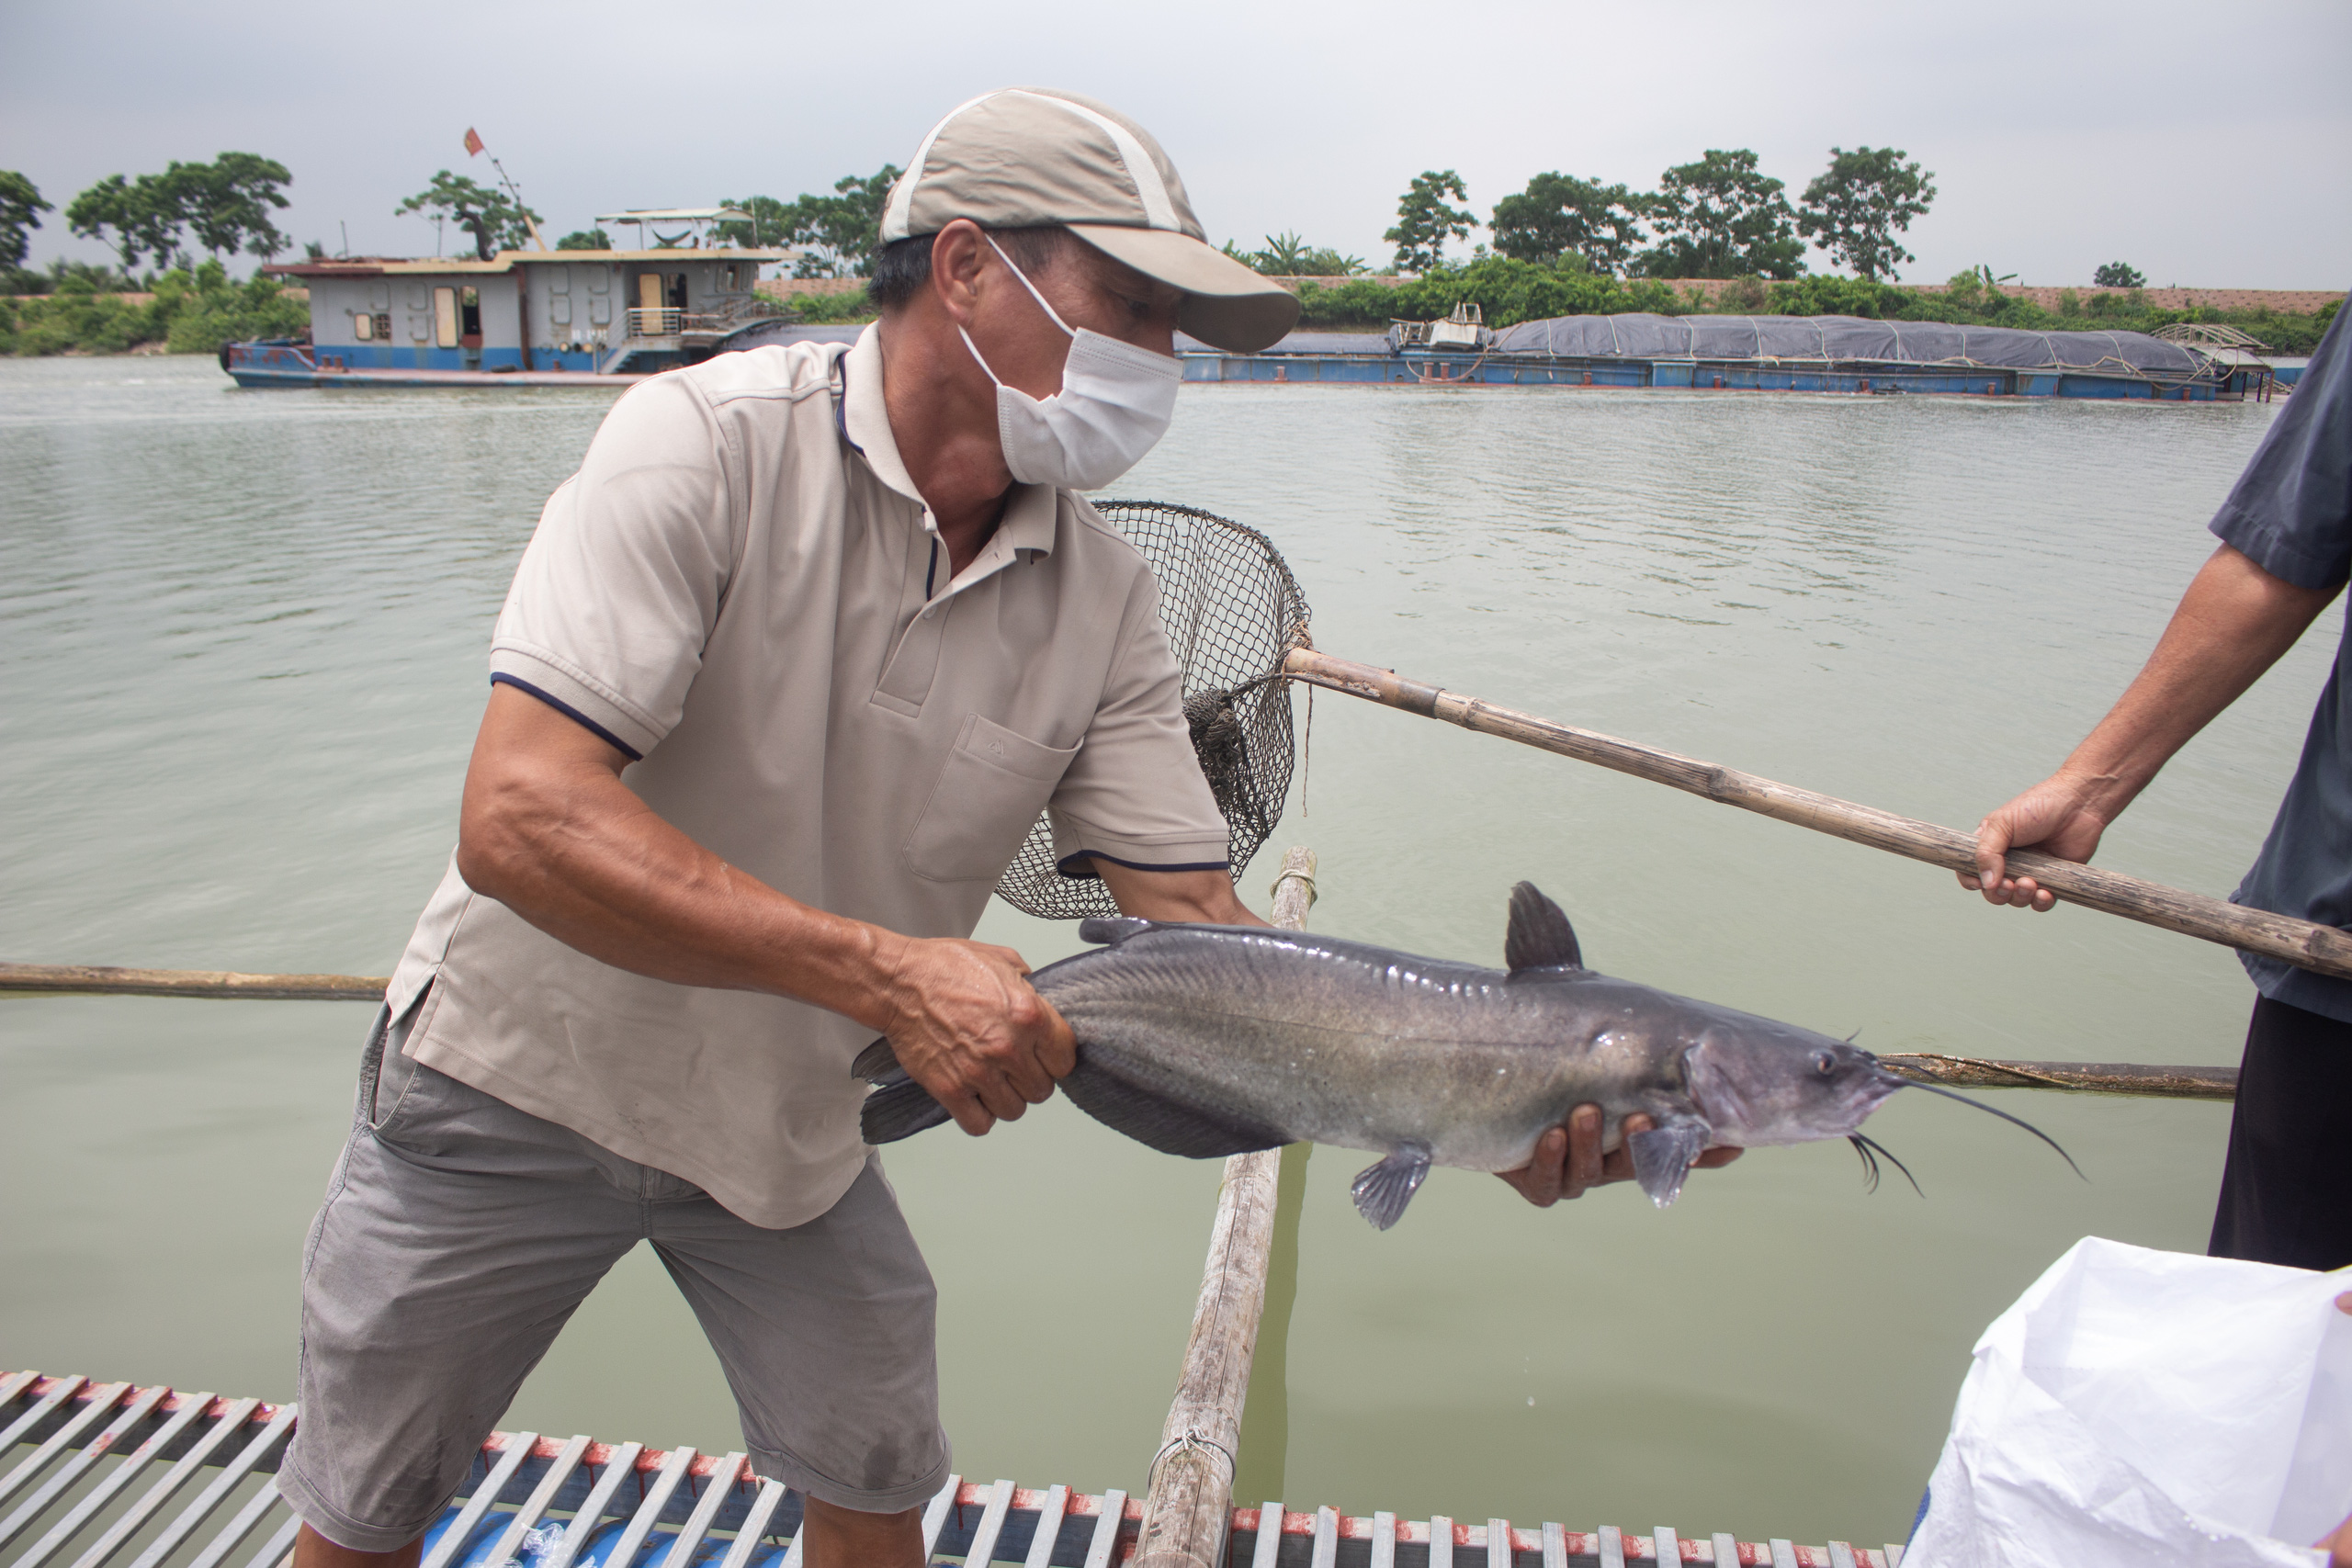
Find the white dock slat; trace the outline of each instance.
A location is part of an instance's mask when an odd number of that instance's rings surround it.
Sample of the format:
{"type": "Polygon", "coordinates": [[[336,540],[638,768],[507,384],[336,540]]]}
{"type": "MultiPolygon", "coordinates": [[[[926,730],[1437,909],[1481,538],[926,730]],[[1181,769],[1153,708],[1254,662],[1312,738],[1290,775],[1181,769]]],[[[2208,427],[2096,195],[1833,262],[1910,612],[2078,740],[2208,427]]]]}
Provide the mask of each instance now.
{"type": "MultiPolygon", "coordinates": [[[[43,1470],[69,1449],[77,1446],[93,1427],[105,1420],[133,1385],[127,1382],[119,1382],[96,1389],[85,1409],[70,1416],[66,1423],[0,1481],[0,1503],[33,1483],[43,1470]]],[[[53,1408],[70,1395],[54,1394],[43,1402],[43,1408],[53,1408]]],[[[150,1390],[147,1396],[149,1409],[167,1390],[150,1390]]],[[[18,1427],[27,1427],[32,1418],[28,1416],[18,1427]]],[[[0,1536],[0,1546],[9,1538],[0,1536]]]]}
{"type": "Polygon", "coordinates": [[[1774,1568],[1798,1568],[1793,1545],[1790,1540],[1782,1538],[1771,1538],[1769,1545],[1774,1568]]]}
{"type": "Polygon", "coordinates": [[[1049,1568],[1051,1555],[1066,1514],[1069,1491],[1067,1485],[1056,1484],[1049,1487],[1046,1500],[1040,1506],[1029,1552],[1024,1561],[1024,1568],[1049,1568]]]}
{"type": "Polygon", "coordinates": [[[995,1549],[1010,1507],[1015,1483],[1011,1480],[1001,1478],[993,1483],[981,1518],[977,1527],[966,1554],[967,1568],[984,1568],[995,1560],[995,1549]]]}
{"type": "Polygon", "coordinates": [[[503,1564],[519,1556],[525,1538],[535,1529],[569,1477],[577,1467],[593,1439],[585,1435],[574,1435],[559,1453],[546,1474],[498,1539],[488,1561],[493,1564],[503,1564]]]}
{"type": "Polygon", "coordinates": [[[1716,1532],[1713,1537],[1713,1562],[1717,1568],[1737,1568],[1739,1558],[1737,1543],[1735,1538],[1727,1532],[1716,1532]]]}
{"type": "Polygon", "coordinates": [[[1433,1515],[1429,1521],[1429,1568],[1453,1568],[1453,1521],[1451,1517],[1433,1515]]]}
{"type": "Polygon", "coordinates": [[[1661,1564],[1675,1564],[1680,1562],[1682,1557],[1679,1535],[1669,1527],[1659,1525],[1653,1529],[1653,1543],[1656,1561],[1661,1564]]]}
{"type": "Polygon", "coordinates": [[[1083,1568],[1108,1568],[1115,1552],[1117,1538],[1122,1526],[1127,1495],[1124,1490],[1112,1489],[1102,1495],[1102,1507],[1083,1568]]]}
{"type": "MultiPolygon", "coordinates": [[[[5,1548],[36,1522],[39,1517],[112,1450],[117,1441],[151,1413],[171,1391],[161,1385],[148,1389],[127,1405],[96,1439],[81,1443],[11,1516],[0,1523],[0,1548],[5,1548]]],[[[66,1454],[64,1439],[85,1438],[92,1427],[115,1409],[104,1389],[88,1410],[70,1423],[25,1462],[27,1467],[44,1461],[42,1455],[66,1454]]],[[[131,1384],[109,1385],[128,1391],[131,1384]]]]}
{"type": "Polygon", "coordinates": [[[642,1443],[628,1442],[612,1449],[594,1487],[568,1525],[554,1551],[542,1563],[540,1568],[569,1568],[609,1511],[613,1498],[634,1472],[636,1462],[644,1451],[642,1443]]]}
{"type": "Polygon", "coordinates": [[[11,1375],[0,1382],[0,1408],[4,1408],[14,1401],[43,1375],[37,1371],[27,1370],[11,1375]]]}
{"type": "Polygon", "coordinates": [[[188,1563],[188,1568],[218,1568],[252,1532],[272,1509],[283,1506],[283,1499],[273,1485],[266,1485],[245,1504],[216,1537],[188,1563]]]}
{"type": "Polygon", "coordinates": [[[1336,1568],[1339,1518],[1336,1509],[1325,1505],[1317,1509],[1312,1540],[1311,1568],[1336,1568]]]}
{"type": "Polygon", "coordinates": [[[1511,1529],[1508,1520],[1490,1517],[1487,1527],[1487,1568],[1512,1568],[1512,1540],[1511,1529]]]}
{"type": "MultiPolygon", "coordinates": [[[[129,1507],[74,1563],[73,1568],[100,1568],[162,1511],[163,1507],[232,1440],[262,1402],[254,1397],[229,1402],[213,1424],[145,1494],[129,1507]]],[[[107,1487],[160,1454],[182,1427],[187,1409],[147,1442],[108,1479],[107,1487]]],[[[195,1396],[191,1401],[199,1413],[211,1407],[212,1395],[195,1396]]]]}
{"type": "MultiPolygon", "coordinates": [[[[130,1568],[157,1568],[218,1508],[289,1433],[298,1415],[295,1405],[280,1405],[269,1422],[175,1519],[134,1561],[130,1568]]],[[[223,1557],[251,1528],[250,1522],[224,1545],[215,1542],[223,1557]]],[[[274,1495],[274,1486],[265,1486],[261,1497],[274,1495]]]]}
{"type": "MultiPolygon", "coordinates": [[[[69,1376],[60,1380],[54,1388],[0,1434],[0,1453],[16,1446],[44,1419],[88,1384],[88,1380],[79,1376],[69,1376]]],[[[8,1495],[7,1483],[0,1482],[0,1499],[8,1495]]],[[[39,1373],[19,1374],[28,1379],[37,1380],[39,1373]]]]}
{"type": "Polygon", "coordinates": [[[290,1559],[295,1539],[303,1523],[298,1516],[290,1516],[271,1536],[257,1553],[248,1561],[247,1568],[279,1568],[290,1559]]]}
{"type": "MultiPolygon", "coordinates": [[[[944,1529],[949,1513],[956,1505],[962,1482],[961,1474],[951,1474],[940,1493],[936,1494],[926,1507],[922,1524],[924,1559],[927,1563],[935,1551],[938,1540],[944,1529]]],[[[606,1568],[626,1568],[626,1565],[607,1563],[606,1568]]]]}
{"type": "MultiPolygon", "coordinates": [[[[135,1450],[120,1455],[117,1467],[79,1498],[50,1529],[17,1560],[26,1568],[38,1568],[64,1549],[78,1531],[139,1479],[141,1471],[167,1443],[175,1440],[203,1416],[214,1396],[209,1393],[186,1397],[180,1409],[164,1421],[161,1428],[135,1450]]],[[[115,1448],[110,1443],[97,1452],[86,1447],[67,1468],[74,1476],[85,1474],[115,1448]]],[[[125,1422],[119,1419],[108,1434],[109,1438],[125,1431],[125,1422]]],[[[140,1401],[151,1413],[157,1401],[140,1401]]]]}
{"type": "MultiPolygon", "coordinates": [[[[630,1568],[685,1476],[698,1451],[690,1446],[683,1445],[669,1450],[653,1482],[604,1563],[603,1568],[630,1568]]],[[[432,1563],[423,1568],[436,1568],[432,1563]]]]}
{"type": "Polygon", "coordinates": [[[510,1479],[527,1459],[538,1435],[534,1431],[509,1435],[503,1453],[457,1517],[446,1528],[431,1551],[424,1556],[419,1568],[446,1568],[461,1554],[466,1542],[495,1504],[510,1479]]]}
{"type": "Polygon", "coordinates": [[[1883,1551],[1888,1568],[1900,1568],[1904,1558],[1907,1551],[1907,1543],[1888,1543],[1883,1551]]]}
{"type": "MultiPolygon", "coordinates": [[[[724,1505],[737,1479],[742,1474],[746,1454],[739,1451],[728,1453],[707,1480],[704,1493],[663,1558],[663,1568],[685,1568],[711,1528],[712,1521],[724,1505]]],[[[490,1560],[493,1567],[505,1560],[495,1555],[490,1560]]]]}
{"type": "Polygon", "coordinates": [[[1542,1535],[1544,1568],[1567,1568],[1567,1553],[1565,1528],[1557,1522],[1547,1521],[1543,1526],[1542,1535]]]}
{"type": "Polygon", "coordinates": [[[780,1561],[779,1568],[801,1568],[805,1562],[806,1540],[806,1499],[804,1497],[803,1527],[796,1531],[780,1561]]]}
{"type": "Polygon", "coordinates": [[[1827,1544],[1833,1568],[1857,1568],[1854,1550],[1849,1542],[1832,1540],[1827,1544]]]}
{"type": "Polygon", "coordinates": [[[1374,1516],[1374,1528],[1369,1568],[1394,1568],[1396,1541],[1396,1521],[1394,1513],[1377,1510],[1374,1516]]]}
{"type": "Polygon", "coordinates": [[[1261,1506],[1251,1568],[1274,1568],[1280,1547],[1281,1526],[1284,1516],[1283,1505],[1278,1501],[1269,1501],[1261,1506]]]}
{"type": "Polygon", "coordinates": [[[1599,1561],[1602,1568],[1624,1568],[1625,1557],[1622,1530],[1617,1526],[1604,1525],[1600,1528],[1599,1561]]]}
{"type": "MultiPolygon", "coordinates": [[[[747,1568],[772,1520],[789,1491],[782,1483],[764,1479],[719,1568],[747,1568]]],[[[801,1551],[801,1531],[797,1529],[786,1561],[797,1562],[794,1555],[801,1551]]]]}

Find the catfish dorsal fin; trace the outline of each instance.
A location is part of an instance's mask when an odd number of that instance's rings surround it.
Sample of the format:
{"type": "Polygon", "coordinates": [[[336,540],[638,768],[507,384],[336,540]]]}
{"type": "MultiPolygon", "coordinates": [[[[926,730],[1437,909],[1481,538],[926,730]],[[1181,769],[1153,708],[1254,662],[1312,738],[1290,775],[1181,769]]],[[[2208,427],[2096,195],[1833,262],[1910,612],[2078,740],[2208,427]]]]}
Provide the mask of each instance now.
{"type": "Polygon", "coordinates": [[[1570,922],[1561,908],[1529,882],[1521,881],[1511,891],[1505,956],[1507,968],[1512,973],[1537,968],[1583,968],[1580,950],[1570,922]]]}

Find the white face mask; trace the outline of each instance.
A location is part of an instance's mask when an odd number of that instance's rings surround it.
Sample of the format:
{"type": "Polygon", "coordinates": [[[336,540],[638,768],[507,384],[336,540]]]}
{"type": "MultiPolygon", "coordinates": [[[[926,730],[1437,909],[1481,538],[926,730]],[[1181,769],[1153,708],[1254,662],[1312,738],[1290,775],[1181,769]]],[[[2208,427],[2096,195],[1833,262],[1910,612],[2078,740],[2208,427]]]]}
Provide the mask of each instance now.
{"type": "Polygon", "coordinates": [[[1130,469],[1163,435],[1170,422],[1182,371],[1177,360],[1089,330],[1069,328],[991,237],[989,243],[1057,326],[1071,337],[1059,392],[1042,401],[1001,381],[959,325],[967,347],[997,387],[1001,445],[1009,469],[1016,480],[1084,490],[1107,484],[1130,469]]]}

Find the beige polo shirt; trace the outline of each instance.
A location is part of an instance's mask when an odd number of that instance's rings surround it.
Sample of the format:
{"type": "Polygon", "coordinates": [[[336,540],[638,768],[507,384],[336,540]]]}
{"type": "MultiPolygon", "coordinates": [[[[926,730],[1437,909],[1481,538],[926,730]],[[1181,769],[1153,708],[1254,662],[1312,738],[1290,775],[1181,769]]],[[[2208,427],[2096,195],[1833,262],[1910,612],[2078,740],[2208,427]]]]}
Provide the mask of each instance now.
{"type": "MultiPolygon", "coordinates": [[[[641,383],[616,403],[574,475],[549,500],[495,628],[491,675],[564,711],[636,758],[622,777],[663,818],[722,858],[797,900],[914,937],[967,936],[1040,809],[1051,807],[1059,856],[1090,853],[1158,870],[1223,866],[1227,835],[1192,750],[1149,571],[1134,549],[1072,492],[1017,486],[993,538],[953,581],[933,522],[901,463],[884,407],[879,338],[871,327],[854,346],[798,344],[733,353],[641,383]]],[[[873,1032],[836,1014],[774,996],[672,985],[604,964],[566,945],[464,884],[453,863],[416,926],[387,997],[397,1016],[424,992],[408,1055],[637,1161],[684,1177],[757,1225],[790,1227],[827,1211],[864,1162],[851,1061],[873,1032]]]]}

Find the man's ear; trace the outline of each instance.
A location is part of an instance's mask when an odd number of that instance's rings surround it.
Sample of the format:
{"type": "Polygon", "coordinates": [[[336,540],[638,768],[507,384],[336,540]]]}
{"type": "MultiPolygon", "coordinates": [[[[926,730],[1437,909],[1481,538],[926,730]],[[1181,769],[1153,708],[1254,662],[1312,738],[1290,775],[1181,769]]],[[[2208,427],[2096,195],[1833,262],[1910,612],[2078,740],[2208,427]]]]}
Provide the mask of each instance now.
{"type": "Polygon", "coordinates": [[[976,314],[980,276],[985,271],[987,244],[982,231],[968,219],[957,219],[947,225],[933,238],[930,286],[944,310],[957,325],[969,327],[976,314]]]}

